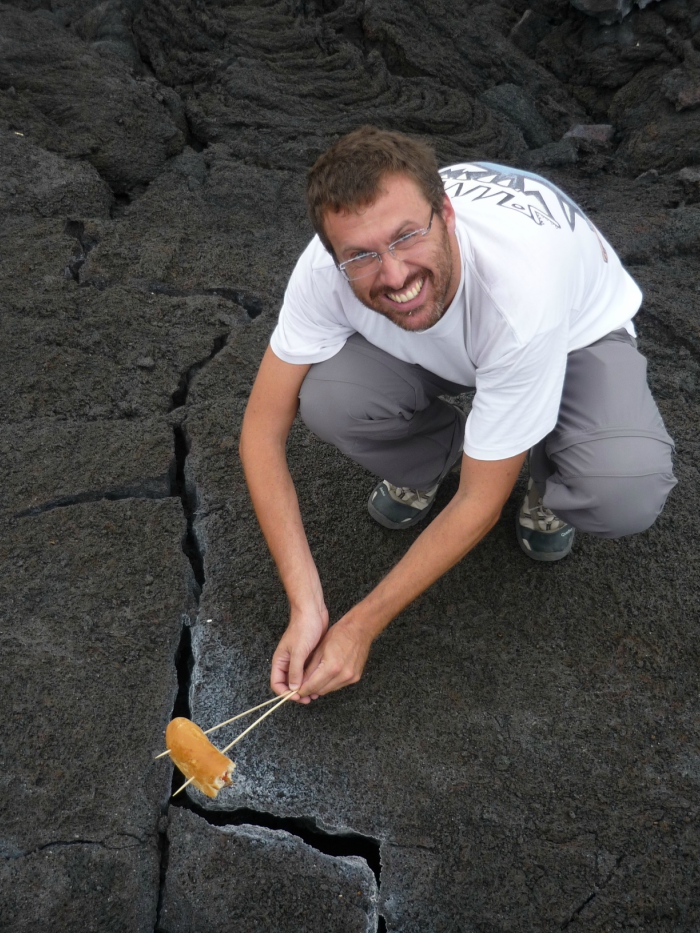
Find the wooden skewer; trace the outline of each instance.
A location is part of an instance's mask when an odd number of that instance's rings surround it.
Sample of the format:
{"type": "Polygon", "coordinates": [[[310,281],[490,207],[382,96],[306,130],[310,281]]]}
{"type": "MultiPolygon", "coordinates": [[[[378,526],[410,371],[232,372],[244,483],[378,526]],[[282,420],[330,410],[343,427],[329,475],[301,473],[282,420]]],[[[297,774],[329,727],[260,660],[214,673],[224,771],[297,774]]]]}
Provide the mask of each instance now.
{"type": "Polygon", "coordinates": [[[222,754],[224,754],[261,722],[268,716],[291,698],[298,691],[290,691],[265,713],[254,722],[245,730],[236,737],[231,743],[221,750],[222,754]]]}
{"type": "MultiPolygon", "coordinates": [[[[269,710],[260,717],[245,730],[236,737],[231,743],[221,750],[221,753],[224,754],[268,716],[291,698],[297,691],[291,690],[286,694],[269,710]]],[[[174,797],[186,788],[195,778],[191,777],[179,788],[171,795],[174,797]]],[[[268,705],[267,703],[262,705],[268,705]]]]}
{"type": "Polygon", "coordinates": [[[194,781],[194,777],[190,777],[180,788],[174,792],[172,796],[174,797],[175,796],[185,789],[188,785],[194,781]]]}
{"type": "MultiPolygon", "coordinates": [[[[204,732],[205,736],[251,713],[278,701],[282,697],[276,696],[271,699],[212,727],[204,732]]],[[[291,690],[282,696],[286,699],[297,691],[291,690]]]]}
{"type": "MultiPolygon", "coordinates": [[[[277,702],[280,698],[278,695],[269,700],[245,711],[231,718],[212,727],[203,733],[207,735],[247,715],[273,703],[277,702]]],[[[169,750],[168,749],[157,755],[154,760],[161,758],[169,754],[169,750]]],[[[291,690],[288,693],[283,695],[286,699],[296,691],[291,690]]]]}

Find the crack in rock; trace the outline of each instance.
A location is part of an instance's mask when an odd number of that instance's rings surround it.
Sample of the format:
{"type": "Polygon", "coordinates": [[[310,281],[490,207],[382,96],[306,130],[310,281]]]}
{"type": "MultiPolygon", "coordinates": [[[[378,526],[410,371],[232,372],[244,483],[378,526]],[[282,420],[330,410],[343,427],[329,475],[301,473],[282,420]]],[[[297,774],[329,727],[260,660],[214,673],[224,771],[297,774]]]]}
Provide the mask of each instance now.
{"type": "Polygon", "coordinates": [[[14,518],[34,517],[59,508],[64,508],[82,504],[104,501],[118,501],[126,499],[158,500],[172,497],[172,491],[164,491],[162,478],[155,477],[142,480],[132,486],[120,486],[102,490],[87,491],[79,493],[57,497],[39,505],[33,506],[15,513],[14,518]]]}
{"type": "Polygon", "coordinates": [[[132,844],[124,845],[109,845],[106,841],[84,839],[66,840],[55,840],[40,844],[26,851],[20,851],[4,852],[0,854],[0,857],[12,861],[17,859],[29,857],[47,849],[54,848],[66,848],[78,846],[88,846],[97,847],[109,851],[117,851],[123,849],[135,848],[144,845],[144,841],[135,835],[128,833],[122,833],[122,835],[135,840],[132,844]]]}
{"type": "MultiPolygon", "coordinates": [[[[183,407],[186,403],[188,392],[194,377],[226,346],[229,334],[227,333],[219,336],[215,339],[211,351],[206,357],[190,366],[183,374],[180,378],[177,389],[172,393],[171,400],[171,411],[183,407]]],[[[188,451],[185,450],[181,465],[184,470],[184,461],[188,451]]],[[[176,447],[176,461],[178,456],[178,451],[176,447]]]]}
{"type": "Polygon", "coordinates": [[[80,280],[79,271],[86,261],[89,253],[99,242],[97,237],[88,225],[87,229],[84,221],[73,219],[67,219],[63,232],[77,240],[78,247],[77,252],[69,260],[64,272],[65,278],[71,278],[79,284],[80,280]]]}
{"type": "Polygon", "coordinates": [[[224,298],[243,307],[251,320],[257,317],[264,311],[264,301],[258,296],[253,294],[247,290],[233,287],[219,286],[204,288],[195,288],[187,289],[160,282],[152,282],[148,283],[140,283],[143,288],[153,294],[164,295],[168,297],[213,296],[224,298]]]}
{"type": "Polygon", "coordinates": [[[574,910],[566,921],[562,925],[560,929],[565,930],[575,921],[589,903],[591,903],[605,888],[609,883],[627,855],[627,853],[623,853],[617,858],[614,866],[603,881],[598,885],[594,886],[594,889],[580,905],[574,910]]]}

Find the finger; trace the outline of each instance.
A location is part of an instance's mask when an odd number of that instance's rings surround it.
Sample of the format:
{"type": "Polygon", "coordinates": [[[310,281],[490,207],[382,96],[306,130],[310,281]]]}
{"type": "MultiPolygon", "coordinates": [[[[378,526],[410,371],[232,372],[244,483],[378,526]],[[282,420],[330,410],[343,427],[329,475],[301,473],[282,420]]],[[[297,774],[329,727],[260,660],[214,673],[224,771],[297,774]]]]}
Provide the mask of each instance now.
{"type": "Polygon", "coordinates": [[[279,695],[288,691],[288,672],[290,660],[288,650],[284,649],[274,655],[272,661],[270,683],[273,692],[279,695]]]}
{"type": "Polygon", "coordinates": [[[311,670],[307,670],[304,681],[299,690],[300,696],[310,698],[314,695],[321,696],[337,688],[334,684],[339,679],[336,673],[330,669],[324,658],[320,657],[311,670]]]}
{"type": "Polygon", "coordinates": [[[305,675],[305,666],[308,656],[308,652],[303,646],[301,649],[297,647],[292,649],[289,664],[289,676],[288,674],[289,689],[298,689],[304,681],[305,675]]]}

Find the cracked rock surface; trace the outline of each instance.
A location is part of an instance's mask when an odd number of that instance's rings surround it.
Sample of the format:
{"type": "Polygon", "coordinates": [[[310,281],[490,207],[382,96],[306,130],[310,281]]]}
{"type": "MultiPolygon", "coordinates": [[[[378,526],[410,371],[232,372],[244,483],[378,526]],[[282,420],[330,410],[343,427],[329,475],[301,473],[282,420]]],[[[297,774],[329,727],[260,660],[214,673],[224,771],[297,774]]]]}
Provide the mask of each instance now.
{"type": "MultiPolygon", "coordinates": [[[[0,460],[2,466],[0,616],[4,708],[0,872],[0,927],[6,931],[69,930],[177,933],[221,930],[536,933],[557,930],[693,933],[700,927],[699,685],[700,295],[700,0],[644,2],[380,0],[180,0],[18,0],[0,6],[0,460]],[[542,567],[520,554],[511,525],[525,484],[522,476],[498,524],[478,548],[402,614],[378,640],[361,683],[304,708],[286,705],[235,748],[235,782],[213,802],[192,790],[168,800],[181,781],[166,759],[153,763],[171,715],[189,715],[205,728],[267,698],[270,657],[286,623],[287,602],[255,521],[237,454],[243,410],[293,264],[311,235],[303,205],[304,172],[334,138],[366,121],[429,137],[442,163],[479,157],[541,171],[571,194],[616,248],[646,295],[637,323],[651,385],[676,446],[677,486],[654,529],[613,542],[579,535],[571,558],[542,567]]],[[[288,442],[289,463],[333,620],[369,591],[406,550],[415,533],[394,534],[372,523],[364,505],[375,479],[296,425],[288,442]]],[[[441,487],[438,508],[457,488],[454,476],[441,487]]],[[[237,724],[219,732],[220,746],[234,738],[237,724]]]]}
{"type": "Polygon", "coordinates": [[[329,929],[342,933],[370,933],[377,928],[377,891],[375,877],[362,858],[325,856],[288,833],[252,826],[212,826],[195,814],[174,808],[168,825],[169,849],[168,865],[160,923],[162,929],[183,933],[203,929],[216,933],[226,933],[232,929],[293,930],[299,933],[326,933],[329,929]],[[219,897],[223,879],[228,891],[226,899],[219,897]]]}

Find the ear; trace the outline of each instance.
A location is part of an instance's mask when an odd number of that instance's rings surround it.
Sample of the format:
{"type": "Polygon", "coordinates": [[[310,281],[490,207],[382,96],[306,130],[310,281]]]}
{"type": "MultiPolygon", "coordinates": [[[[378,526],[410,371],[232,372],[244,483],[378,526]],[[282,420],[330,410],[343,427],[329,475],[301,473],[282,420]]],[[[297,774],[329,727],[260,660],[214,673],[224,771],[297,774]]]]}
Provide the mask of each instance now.
{"type": "Polygon", "coordinates": [[[451,202],[447,194],[444,194],[443,203],[441,214],[447,229],[448,233],[452,234],[455,230],[456,224],[455,212],[451,202]]]}

